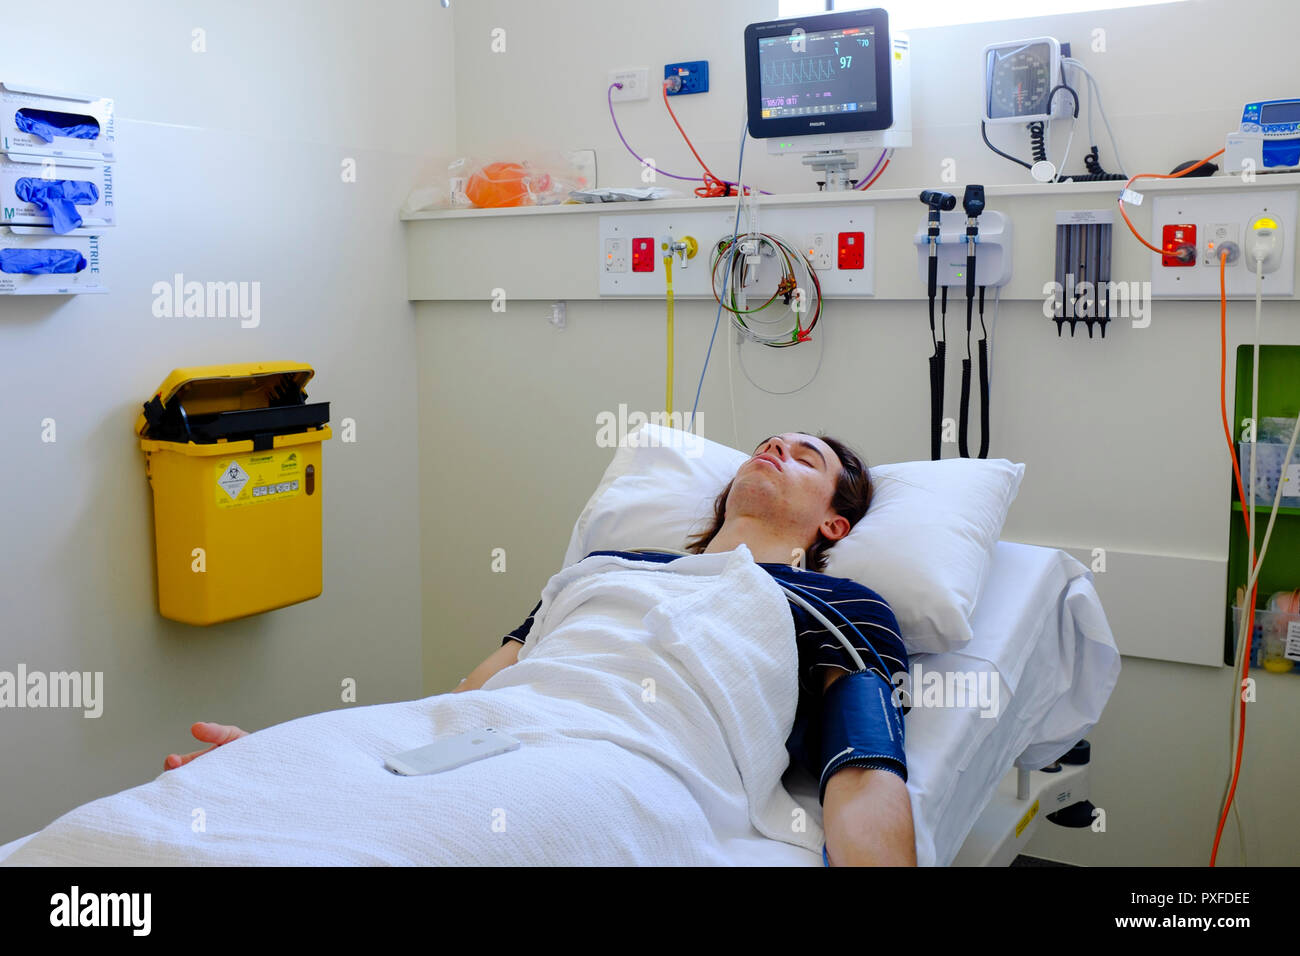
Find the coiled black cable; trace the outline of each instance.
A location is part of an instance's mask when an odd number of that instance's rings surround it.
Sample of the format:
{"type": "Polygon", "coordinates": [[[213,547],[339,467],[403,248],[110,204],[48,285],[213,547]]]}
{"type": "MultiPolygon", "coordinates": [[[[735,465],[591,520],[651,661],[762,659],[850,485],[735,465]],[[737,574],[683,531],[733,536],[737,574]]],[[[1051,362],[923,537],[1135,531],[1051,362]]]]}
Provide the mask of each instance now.
{"type": "Polygon", "coordinates": [[[1100,175],[1106,173],[1100,164],[1098,147],[1094,144],[1089,151],[1084,157],[1084,164],[1089,174],[1096,175],[1100,175]]]}
{"type": "MultiPolygon", "coordinates": [[[[1129,178],[1122,174],[1105,172],[1100,163],[1098,148],[1094,145],[1084,159],[1084,164],[1088,171],[1086,174],[1058,174],[1054,181],[1063,182],[1069,181],[1078,182],[1111,181],[1125,180],[1129,178]]],[[[1040,120],[1028,124],[1032,155],[1034,162],[1047,161],[1044,125],[1040,120]]]]}
{"type": "Polygon", "coordinates": [[[1030,141],[1032,158],[1034,162],[1043,162],[1048,160],[1045,144],[1045,124],[1041,121],[1035,121],[1027,124],[1030,141]]]}
{"type": "Polygon", "coordinates": [[[1065,178],[1077,182],[1106,181],[1114,181],[1125,180],[1129,178],[1121,173],[1112,173],[1106,172],[1100,163],[1098,147],[1094,144],[1084,158],[1084,163],[1088,173],[1083,175],[1071,175],[1065,178]]]}

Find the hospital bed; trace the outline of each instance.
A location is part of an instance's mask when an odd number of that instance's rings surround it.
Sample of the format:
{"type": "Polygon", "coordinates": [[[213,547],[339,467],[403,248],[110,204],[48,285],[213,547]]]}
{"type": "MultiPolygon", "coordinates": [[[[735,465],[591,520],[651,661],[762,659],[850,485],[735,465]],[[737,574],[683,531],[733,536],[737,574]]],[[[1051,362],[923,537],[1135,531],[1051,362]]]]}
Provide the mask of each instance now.
{"type": "MultiPolygon", "coordinates": [[[[974,639],[958,652],[913,656],[926,669],[985,672],[999,681],[1000,711],[996,718],[981,717],[977,708],[913,708],[906,719],[906,745],[918,864],[1005,865],[1027,842],[1048,813],[1088,799],[1087,766],[1066,767],[1056,774],[1040,771],[1072,748],[1097,722],[1118,676],[1120,658],[1087,569],[1061,550],[998,541],[987,582],[972,619],[974,639]]],[[[362,823],[347,805],[331,806],[343,766],[323,769],[319,781],[310,778],[310,754],[300,764],[277,771],[292,790],[289,798],[309,805],[318,849],[295,837],[292,861],[381,863],[393,860],[386,848],[407,842],[420,821],[394,795],[391,814],[372,814],[362,823]],[[348,854],[338,848],[350,842],[355,849],[348,854]]],[[[418,706],[454,695],[442,695],[427,700],[316,715],[266,729],[265,735],[308,722],[346,719],[360,729],[362,712],[373,712],[374,726],[353,732],[360,750],[383,752],[403,738],[388,728],[419,721],[418,706]]],[[[189,830],[189,819],[161,819],[158,810],[145,808],[160,787],[182,785],[171,770],[154,782],[86,806],[134,800],[130,825],[141,834],[131,862],[153,861],[153,849],[174,838],[168,832],[189,830]]],[[[823,865],[819,853],[766,837],[751,827],[750,833],[724,839],[723,862],[739,865],[823,865]]],[[[791,767],[782,780],[790,796],[821,824],[816,782],[801,768],[791,767]]],[[[33,834],[0,847],[0,863],[37,835],[33,834]]],[[[186,767],[193,771],[242,742],[238,741],[186,767]]],[[[197,806],[202,798],[194,794],[175,798],[179,807],[197,806]]],[[[350,750],[338,723],[331,725],[340,742],[331,750],[350,750]]],[[[88,845],[98,838],[94,821],[79,839],[88,845]]],[[[213,800],[209,825],[221,827],[213,800]]],[[[111,854],[92,858],[95,863],[118,862],[111,854]]],[[[256,833],[246,827],[244,839],[256,840],[256,833]]],[[[65,844],[63,860],[76,863],[65,844]]],[[[176,855],[157,858],[174,864],[176,855]]],[[[281,751],[277,760],[294,760],[281,751]]]]}

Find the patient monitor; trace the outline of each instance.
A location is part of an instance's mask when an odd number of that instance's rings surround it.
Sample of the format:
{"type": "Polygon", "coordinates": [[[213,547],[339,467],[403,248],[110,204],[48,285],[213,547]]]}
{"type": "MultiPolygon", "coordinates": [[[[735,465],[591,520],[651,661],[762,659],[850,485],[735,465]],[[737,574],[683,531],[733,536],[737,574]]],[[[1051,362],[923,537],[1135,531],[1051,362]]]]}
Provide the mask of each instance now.
{"type": "Polygon", "coordinates": [[[767,140],[769,154],[804,152],[804,164],[825,172],[827,190],[848,189],[848,174],[857,164],[857,156],[844,150],[861,147],[877,149],[911,145],[910,68],[908,38],[902,34],[890,34],[887,13],[881,8],[754,23],[745,28],[745,53],[749,135],[767,140]]]}

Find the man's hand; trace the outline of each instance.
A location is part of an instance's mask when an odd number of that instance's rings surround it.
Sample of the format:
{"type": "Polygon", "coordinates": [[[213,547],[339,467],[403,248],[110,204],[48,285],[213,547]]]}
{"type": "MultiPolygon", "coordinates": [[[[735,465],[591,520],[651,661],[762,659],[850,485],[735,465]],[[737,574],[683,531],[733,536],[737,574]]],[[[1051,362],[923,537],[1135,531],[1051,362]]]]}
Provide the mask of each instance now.
{"type": "Polygon", "coordinates": [[[204,750],[199,750],[185,755],[171,754],[166,757],[164,765],[165,770],[177,768],[189,762],[197,757],[238,738],[249,735],[248,733],[233,725],[224,725],[208,722],[197,722],[191,726],[191,734],[198,740],[214,745],[204,750]]]}
{"type": "Polygon", "coordinates": [[[480,689],[485,682],[501,670],[516,663],[522,644],[514,640],[509,640],[502,645],[472,671],[451,693],[480,689]]]}

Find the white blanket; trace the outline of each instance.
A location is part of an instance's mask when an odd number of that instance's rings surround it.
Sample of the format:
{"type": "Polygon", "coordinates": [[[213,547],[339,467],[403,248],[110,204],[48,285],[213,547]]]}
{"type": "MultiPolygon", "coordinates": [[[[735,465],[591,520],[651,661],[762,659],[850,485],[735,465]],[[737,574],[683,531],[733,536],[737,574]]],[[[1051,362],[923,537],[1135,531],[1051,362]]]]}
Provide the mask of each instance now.
{"type": "Polygon", "coordinates": [[[792,618],[780,588],[743,546],[730,553],[684,557],[669,566],[596,555],[565,569],[550,579],[518,663],[493,676],[482,689],[400,703],[327,712],[280,724],[237,740],[141,786],[82,806],[55,821],[5,859],[4,864],[183,864],[715,865],[734,862],[728,846],[759,834],[820,854],[823,831],[781,786],[797,698],[797,655],[792,618]],[[439,774],[411,778],[394,776],[382,766],[385,756],[429,743],[436,737],[491,725],[522,740],[519,750],[439,774]]]}

